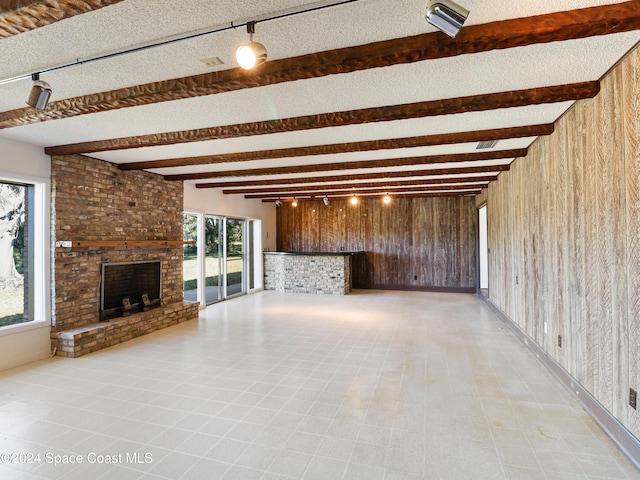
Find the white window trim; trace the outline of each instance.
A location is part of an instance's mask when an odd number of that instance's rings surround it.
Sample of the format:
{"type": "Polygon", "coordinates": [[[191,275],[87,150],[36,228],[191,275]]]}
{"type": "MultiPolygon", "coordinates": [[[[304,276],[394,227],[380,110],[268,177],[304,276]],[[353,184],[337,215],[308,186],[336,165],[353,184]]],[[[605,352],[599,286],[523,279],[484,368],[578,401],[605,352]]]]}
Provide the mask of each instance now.
{"type": "Polygon", "coordinates": [[[32,314],[33,320],[26,323],[12,325],[0,328],[0,336],[6,336],[41,328],[49,328],[51,324],[51,297],[54,289],[50,282],[53,277],[51,269],[51,251],[50,206],[50,182],[48,178],[26,175],[18,175],[0,171],[0,181],[8,183],[28,184],[33,186],[35,202],[33,225],[34,233],[34,265],[29,268],[34,276],[34,310],[32,314]]]}

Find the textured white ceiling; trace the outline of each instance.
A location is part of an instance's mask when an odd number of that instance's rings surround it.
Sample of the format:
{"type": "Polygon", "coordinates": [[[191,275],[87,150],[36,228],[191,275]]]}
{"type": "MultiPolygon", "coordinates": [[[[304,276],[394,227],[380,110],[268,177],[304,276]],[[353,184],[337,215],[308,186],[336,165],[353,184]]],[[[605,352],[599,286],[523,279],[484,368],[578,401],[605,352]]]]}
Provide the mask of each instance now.
{"type": "MultiPolygon", "coordinates": [[[[599,79],[640,40],[640,31],[516,48],[380,68],[106,112],[0,130],[0,137],[46,146],[310,115],[564,84],[599,79]]],[[[236,0],[125,0],[120,3],[18,35],[0,40],[0,80],[180,35],[238,24],[305,6],[328,4],[332,1],[313,2],[301,0],[263,0],[259,2],[240,2],[236,0]]],[[[99,153],[90,155],[112,162],[121,163],[394,138],[551,123],[565,112],[572,102],[396,121],[99,153]]],[[[360,0],[348,4],[257,24],[255,39],[265,44],[271,60],[436,31],[424,19],[426,0],[360,0]]],[[[151,82],[234,68],[233,53],[238,45],[249,39],[244,26],[164,46],[64,69],[41,75],[53,88],[53,100],[57,100],[151,82]],[[199,59],[217,56],[225,63],[215,68],[206,68],[199,59]]],[[[453,145],[268,160],[151,170],[161,174],[176,174],[430,155],[475,152],[475,144],[453,145]]],[[[551,2],[518,2],[503,0],[458,0],[471,11],[467,25],[620,2],[601,0],[558,0],[551,2]]],[[[0,86],[0,112],[23,108],[31,81],[22,80],[0,86]]],[[[535,139],[502,140],[497,149],[527,148],[535,139]]],[[[376,172],[377,168],[345,173],[376,172]]]]}

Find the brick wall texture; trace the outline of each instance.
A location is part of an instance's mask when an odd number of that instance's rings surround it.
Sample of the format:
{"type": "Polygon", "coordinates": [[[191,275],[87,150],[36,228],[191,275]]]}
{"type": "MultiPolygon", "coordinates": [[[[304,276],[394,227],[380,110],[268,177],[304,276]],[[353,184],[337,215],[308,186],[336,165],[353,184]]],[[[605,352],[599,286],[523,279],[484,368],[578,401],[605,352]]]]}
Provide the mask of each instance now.
{"type": "Polygon", "coordinates": [[[115,241],[182,240],[183,210],[183,185],[179,182],[167,182],[158,175],[136,171],[121,171],[113,164],[77,155],[67,156],[53,156],[51,165],[52,185],[52,248],[54,252],[52,334],[53,345],[61,355],[78,356],[97,349],[95,345],[85,348],[80,345],[62,345],[76,334],[68,331],[80,329],[84,335],[77,335],[79,340],[101,334],[99,343],[106,346],[161,328],[198,317],[198,304],[184,304],[182,296],[182,270],[183,250],[181,246],[114,247],[55,247],[55,243],[61,241],[115,241]],[[133,262],[160,259],[162,267],[162,303],[164,307],[113,322],[100,322],[100,287],[102,262],[133,262]],[[172,317],[168,325],[167,316],[172,317]]]}
{"type": "Polygon", "coordinates": [[[282,292],[326,294],[345,295],[351,290],[351,270],[350,265],[351,257],[341,255],[333,256],[311,255],[284,255],[264,254],[265,290],[274,290],[282,292]]]}

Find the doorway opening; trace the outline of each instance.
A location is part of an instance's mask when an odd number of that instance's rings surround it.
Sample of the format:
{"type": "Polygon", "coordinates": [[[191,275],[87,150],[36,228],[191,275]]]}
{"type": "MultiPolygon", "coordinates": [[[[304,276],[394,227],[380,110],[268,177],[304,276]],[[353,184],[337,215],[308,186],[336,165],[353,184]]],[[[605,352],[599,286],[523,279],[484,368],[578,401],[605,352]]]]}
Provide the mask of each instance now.
{"type": "Polygon", "coordinates": [[[488,255],[489,257],[488,235],[487,204],[483,204],[478,210],[479,242],[478,241],[479,249],[479,287],[484,296],[488,298],[489,290],[488,255]]]}

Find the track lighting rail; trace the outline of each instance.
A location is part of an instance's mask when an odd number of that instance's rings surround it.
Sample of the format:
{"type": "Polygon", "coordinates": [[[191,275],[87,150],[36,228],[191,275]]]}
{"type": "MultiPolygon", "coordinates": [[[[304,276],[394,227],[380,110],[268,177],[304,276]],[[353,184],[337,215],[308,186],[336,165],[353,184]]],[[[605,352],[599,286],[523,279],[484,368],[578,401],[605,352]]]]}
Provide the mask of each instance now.
{"type": "Polygon", "coordinates": [[[31,79],[34,74],[40,74],[47,73],[71,67],[91,63],[145,50],[167,45],[208,35],[222,32],[247,26],[249,22],[262,23],[343,5],[360,1],[362,0],[325,0],[310,4],[301,8],[285,10],[251,20],[238,23],[231,22],[229,25],[224,25],[188,33],[170,37],[133,47],[109,53],[54,66],[0,80],[0,85],[6,84],[25,79],[31,79]]]}

